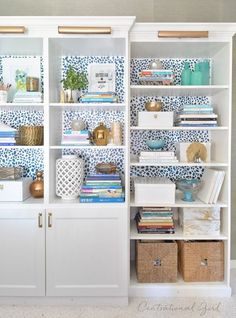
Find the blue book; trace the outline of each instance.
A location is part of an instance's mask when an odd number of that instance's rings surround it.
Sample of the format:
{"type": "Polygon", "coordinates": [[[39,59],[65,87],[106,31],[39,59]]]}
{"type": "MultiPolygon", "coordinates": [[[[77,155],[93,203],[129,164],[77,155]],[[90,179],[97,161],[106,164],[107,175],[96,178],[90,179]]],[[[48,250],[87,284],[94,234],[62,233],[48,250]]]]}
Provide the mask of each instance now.
{"type": "Polygon", "coordinates": [[[14,146],[17,144],[15,143],[0,143],[0,147],[3,146],[14,146]]]}
{"type": "Polygon", "coordinates": [[[82,189],[88,190],[93,189],[109,189],[107,190],[112,189],[122,189],[122,186],[120,185],[84,185],[83,184],[82,189]]]}
{"type": "Polygon", "coordinates": [[[124,197],[103,197],[105,198],[99,197],[84,197],[80,196],[80,202],[83,203],[115,203],[124,202],[124,197]]]}

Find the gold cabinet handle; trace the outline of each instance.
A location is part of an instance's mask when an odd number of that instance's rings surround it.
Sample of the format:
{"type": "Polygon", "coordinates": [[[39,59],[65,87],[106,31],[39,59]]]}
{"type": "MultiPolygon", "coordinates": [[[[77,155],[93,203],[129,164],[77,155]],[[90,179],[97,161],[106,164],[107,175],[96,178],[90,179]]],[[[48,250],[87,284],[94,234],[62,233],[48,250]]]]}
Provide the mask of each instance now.
{"type": "Polygon", "coordinates": [[[48,227],[51,228],[52,226],[52,213],[48,213],[48,227]]]}
{"type": "Polygon", "coordinates": [[[0,26],[0,33],[4,33],[7,34],[11,33],[14,34],[14,33],[18,34],[22,34],[26,32],[26,27],[22,26],[0,26]]]}
{"type": "Polygon", "coordinates": [[[58,26],[58,33],[61,34],[111,34],[111,27],[98,27],[80,26],[58,26]]]}
{"type": "Polygon", "coordinates": [[[41,228],[43,227],[42,217],[42,213],[39,213],[38,216],[38,227],[41,228]]]}
{"type": "Polygon", "coordinates": [[[161,38],[208,38],[208,31],[159,31],[158,33],[158,37],[161,38]]]}

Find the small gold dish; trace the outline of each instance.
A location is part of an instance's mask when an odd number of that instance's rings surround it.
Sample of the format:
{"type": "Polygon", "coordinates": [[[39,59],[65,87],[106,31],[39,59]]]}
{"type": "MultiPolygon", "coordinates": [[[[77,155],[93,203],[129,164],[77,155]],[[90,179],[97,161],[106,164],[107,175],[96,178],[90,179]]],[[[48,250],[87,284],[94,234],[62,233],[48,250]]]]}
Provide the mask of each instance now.
{"type": "Polygon", "coordinates": [[[148,111],[160,111],[162,109],[163,105],[164,104],[160,101],[153,101],[149,102],[146,102],[145,105],[145,109],[148,111]]]}

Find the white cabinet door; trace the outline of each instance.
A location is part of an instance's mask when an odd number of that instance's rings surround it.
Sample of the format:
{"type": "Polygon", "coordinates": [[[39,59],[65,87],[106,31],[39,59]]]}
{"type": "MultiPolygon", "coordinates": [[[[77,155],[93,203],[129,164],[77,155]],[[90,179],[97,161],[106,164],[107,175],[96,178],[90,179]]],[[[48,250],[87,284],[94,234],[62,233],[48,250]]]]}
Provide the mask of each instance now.
{"type": "Polygon", "coordinates": [[[1,208],[0,215],[0,296],[41,296],[45,295],[45,237],[44,214],[44,210],[33,209],[5,209],[1,208]]]}
{"type": "Polygon", "coordinates": [[[126,297],[128,284],[127,277],[128,264],[127,231],[127,208],[122,203],[121,207],[113,205],[109,207],[104,205],[91,207],[88,203],[88,207],[80,206],[77,208],[58,208],[48,212],[48,221],[46,233],[46,256],[47,261],[46,272],[46,278],[47,287],[46,294],[50,296],[117,296],[126,297]]]}

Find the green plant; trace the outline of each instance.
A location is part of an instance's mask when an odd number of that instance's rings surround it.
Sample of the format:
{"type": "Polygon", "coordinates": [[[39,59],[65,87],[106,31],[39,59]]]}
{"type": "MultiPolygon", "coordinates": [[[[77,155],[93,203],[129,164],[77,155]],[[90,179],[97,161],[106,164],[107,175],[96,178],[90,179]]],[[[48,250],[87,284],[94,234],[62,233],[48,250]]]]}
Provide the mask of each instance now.
{"type": "Polygon", "coordinates": [[[62,80],[60,81],[63,83],[63,87],[66,91],[67,89],[74,90],[78,90],[85,89],[88,84],[88,81],[85,73],[81,72],[82,73],[76,72],[76,70],[71,66],[70,66],[66,73],[66,77],[62,80]]]}

